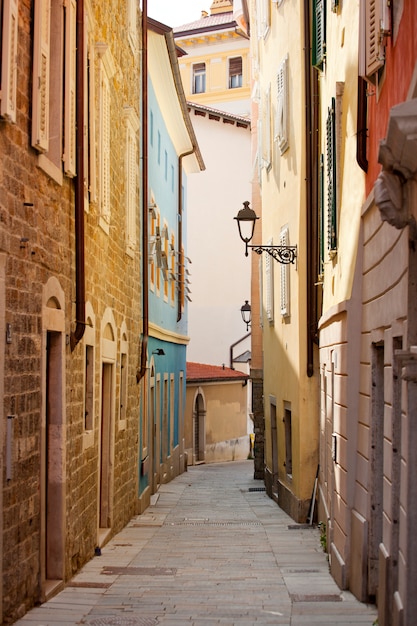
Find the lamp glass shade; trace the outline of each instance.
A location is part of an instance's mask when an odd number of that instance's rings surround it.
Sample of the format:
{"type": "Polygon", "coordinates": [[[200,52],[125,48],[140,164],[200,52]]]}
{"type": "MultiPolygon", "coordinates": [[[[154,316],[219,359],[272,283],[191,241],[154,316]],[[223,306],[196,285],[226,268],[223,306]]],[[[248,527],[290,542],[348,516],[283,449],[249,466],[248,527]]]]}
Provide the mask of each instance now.
{"type": "Polygon", "coordinates": [[[250,324],[251,320],[251,307],[247,300],[246,300],[244,305],[241,308],[241,313],[243,321],[246,324],[247,328],[250,324]]]}
{"type": "Polygon", "coordinates": [[[236,219],[238,224],[239,234],[240,238],[247,244],[253,237],[255,226],[256,220],[259,219],[254,211],[249,206],[249,201],[245,201],[243,204],[243,208],[239,211],[237,216],[233,219],[236,219]]]}

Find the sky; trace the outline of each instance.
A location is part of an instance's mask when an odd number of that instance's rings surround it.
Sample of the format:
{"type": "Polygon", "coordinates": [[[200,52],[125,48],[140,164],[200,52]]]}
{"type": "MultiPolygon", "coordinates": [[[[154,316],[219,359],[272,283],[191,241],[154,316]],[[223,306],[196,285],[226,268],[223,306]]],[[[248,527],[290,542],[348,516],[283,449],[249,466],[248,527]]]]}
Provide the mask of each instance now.
{"type": "Polygon", "coordinates": [[[174,27],[189,23],[200,19],[202,10],[209,12],[213,0],[148,0],[147,4],[149,16],[169,26],[174,27]]]}

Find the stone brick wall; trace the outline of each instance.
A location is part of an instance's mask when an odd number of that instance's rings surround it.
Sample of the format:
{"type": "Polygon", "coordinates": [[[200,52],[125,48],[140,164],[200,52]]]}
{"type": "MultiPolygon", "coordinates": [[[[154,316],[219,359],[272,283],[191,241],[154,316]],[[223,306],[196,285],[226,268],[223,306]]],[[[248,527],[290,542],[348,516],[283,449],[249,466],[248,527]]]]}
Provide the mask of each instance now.
{"type": "MultiPolygon", "coordinates": [[[[43,500],[42,417],[45,411],[44,364],[42,329],[42,289],[53,275],[64,292],[65,333],[68,338],[75,325],[75,272],[74,181],[64,175],[60,185],[40,166],[38,154],[31,146],[32,33],[33,3],[23,1],[19,4],[17,121],[15,125],[0,119],[0,253],[5,255],[5,301],[0,303],[0,314],[10,326],[10,343],[4,344],[4,417],[12,416],[13,435],[7,440],[5,423],[2,429],[3,521],[2,530],[2,621],[9,624],[44,597],[45,590],[42,586],[42,520],[45,513],[43,500]],[[12,454],[12,465],[7,468],[4,459],[9,448],[12,454]]],[[[117,349],[119,355],[121,325],[125,322],[128,338],[128,362],[126,428],[119,429],[118,416],[120,400],[120,366],[115,362],[112,508],[113,514],[110,535],[121,529],[135,512],[137,496],[137,452],[140,393],[136,380],[141,318],[141,281],[139,248],[133,256],[126,254],[125,147],[124,106],[133,107],[139,116],[139,54],[133,55],[126,33],[126,5],[113,1],[91,3],[95,26],[94,41],[108,43],[116,65],[116,73],[111,82],[111,219],[109,235],[99,227],[99,207],[91,203],[85,216],[86,299],[92,306],[96,318],[94,432],[91,446],[86,447],[84,430],[85,350],[82,340],[72,353],[67,341],[64,355],[65,423],[65,499],[64,580],[69,579],[93,554],[98,541],[99,456],[101,396],[100,323],[105,310],[110,308],[115,319],[117,349]]],[[[137,218],[137,242],[141,238],[137,218]]],[[[99,103],[96,99],[95,110],[98,119],[99,103]]]]}

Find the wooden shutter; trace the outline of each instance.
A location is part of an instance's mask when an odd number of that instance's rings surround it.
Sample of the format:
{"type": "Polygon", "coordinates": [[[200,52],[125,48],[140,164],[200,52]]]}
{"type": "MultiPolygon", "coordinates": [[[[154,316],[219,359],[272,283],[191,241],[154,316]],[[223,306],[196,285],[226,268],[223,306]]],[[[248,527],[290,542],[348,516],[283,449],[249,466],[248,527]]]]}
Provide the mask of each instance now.
{"type": "Polygon", "coordinates": [[[325,238],[325,218],[324,209],[325,205],[324,198],[324,156],[322,153],[320,156],[319,185],[319,243],[319,274],[322,275],[324,271],[324,260],[325,238]]]}
{"type": "Polygon", "coordinates": [[[72,177],[76,175],[76,0],[66,0],[65,44],[65,92],[64,115],[64,170],[66,175],[72,177]]]}
{"type": "MultiPolygon", "coordinates": [[[[289,297],[289,280],[290,276],[288,264],[280,264],[280,276],[281,280],[280,289],[280,310],[281,316],[286,317],[290,316],[289,297]]],[[[280,236],[280,246],[289,246],[289,235],[288,228],[286,227],[281,230],[280,236]]]]}
{"type": "Polygon", "coordinates": [[[278,70],[277,77],[277,107],[276,120],[275,137],[282,155],[288,147],[288,56],[282,62],[278,70]]]}
{"type": "Polygon", "coordinates": [[[332,98],[331,106],[329,108],[326,123],[327,164],[327,214],[328,246],[329,250],[335,250],[337,246],[336,211],[336,148],[335,125],[335,98],[332,98]]]}
{"type": "Polygon", "coordinates": [[[377,72],[379,68],[383,66],[384,62],[384,50],[381,39],[381,29],[382,9],[381,0],[367,0],[365,3],[365,72],[367,77],[371,76],[377,72]]]}
{"type": "MultiPolygon", "coordinates": [[[[269,322],[272,323],[274,320],[274,287],[273,258],[269,253],[265,252],[265,267],[266,289],[266,315],[269,322]]],[[[273,241],[271,238],[267,243],[268,247],[269,246],[273,245],[273,241]]]]}
{"type": "Polygon", "coordinates": [[[326,34],[326,0],[313,0],[313,34],[312,57],[312,65],[322,70],[325,56],[326,34]]]}
{"type": "Polygon", "coordinates": [[[35,0],[34,19],[34,38],[33,61],[33,90],[32,113],[32,146],[39,151],[44,152],[48,151],[49,141],[49,99],[50,77],[50,28],[51,0],[35,0]]]}
{"type": "Polygon", "coordinates": [[[16,123],[16,99],[17,77],[17,51],[18,29],[18,0],[4,0],[3,9],[3,18],[2,47],[1,52],[2,56],[1,63],[1,102],[0,115],[16,123]]]}

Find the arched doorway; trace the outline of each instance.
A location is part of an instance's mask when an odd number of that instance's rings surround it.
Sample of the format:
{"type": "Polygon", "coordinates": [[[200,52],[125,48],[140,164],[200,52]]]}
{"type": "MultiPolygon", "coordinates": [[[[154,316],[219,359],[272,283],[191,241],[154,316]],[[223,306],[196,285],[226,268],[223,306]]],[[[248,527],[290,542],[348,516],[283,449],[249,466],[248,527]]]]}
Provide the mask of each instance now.
{"type": "Polygon", "coordinates": [[[194,463],[200,463],[205,461],[205,418],[206,414],[205,401],[201,389],[199,389],[195,397],[193,415],[193,449],[194,463]]]}

